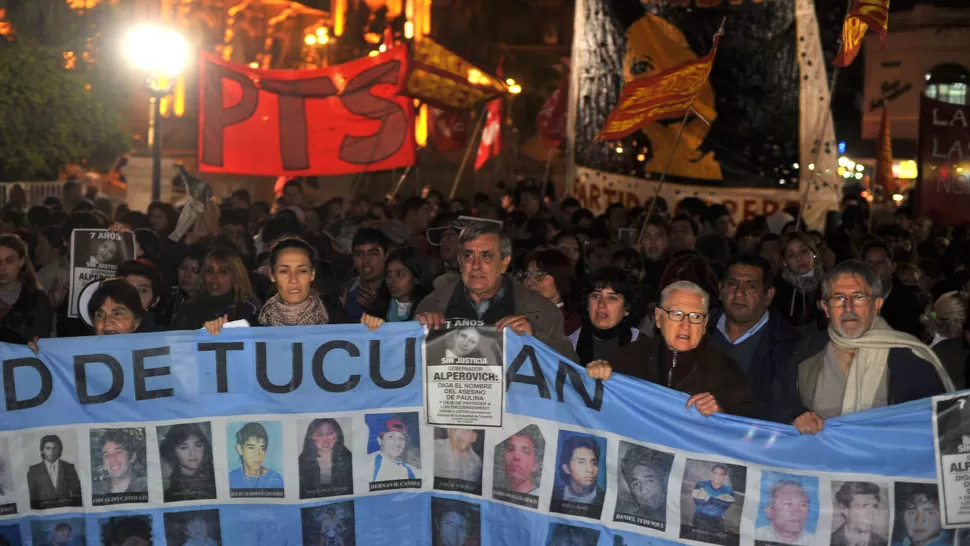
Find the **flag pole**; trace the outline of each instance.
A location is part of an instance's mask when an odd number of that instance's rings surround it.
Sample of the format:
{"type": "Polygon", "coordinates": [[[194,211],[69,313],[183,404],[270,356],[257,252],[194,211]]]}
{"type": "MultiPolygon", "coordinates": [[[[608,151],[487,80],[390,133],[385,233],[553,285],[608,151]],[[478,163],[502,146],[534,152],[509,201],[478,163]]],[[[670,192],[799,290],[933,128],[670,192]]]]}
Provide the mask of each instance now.
{"type": "Polygon", "coordinates": [[[548,191],[549,185],[551,184],[551,180],[549,179],[551,167],[551,161],[556,148],[550,148],[547,154],[547,158],[545,164],[544,174],[543,181],[543,199],[548,191]]]}
{"type": "Polygon", "coordinates": [[[472,150],[476,146],[479,135],[483,127],[485,118],[487,117],[487,103],[481,107],[478,121],[472,134],[467,147],[449,195],[449,200],[453,199],[472,150]]]}
{"type": "Polygon", "coordinates": [[[405,170],[398,180],[398,181],[390,193],[392,196],[396,195],[398,191],[409,174],[414,164],[407,166],[405,170]]]}

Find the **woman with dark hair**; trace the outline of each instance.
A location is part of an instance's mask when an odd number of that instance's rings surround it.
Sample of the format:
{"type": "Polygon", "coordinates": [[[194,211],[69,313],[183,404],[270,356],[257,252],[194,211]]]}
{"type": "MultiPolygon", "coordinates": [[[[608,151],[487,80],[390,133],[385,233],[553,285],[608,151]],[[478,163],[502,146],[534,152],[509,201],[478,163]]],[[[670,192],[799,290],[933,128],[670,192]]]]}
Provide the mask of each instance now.
{"type": "MultiPolygon", "coordinates": [[[[809,335],[818,331],[825,325],[826,319],[818,304],[821,298],[820,281],[822,277],[822,265],[811,237],[803,232],[792,232],[782,238],[781,242],[782,254],[782,267],[781,274],[777,276],[774,283],[776,292],[771,304],[784,318],[804,335],[809,335]]],[[[912,311],[918,315],[919,310],[912,311]]]]}
{"type": "Polygon", "coordinates": [[[361,320],[370,330],[375,330],[385,322],[400,322],[413,320],[415,310],[418,304],[432,289],[430,276],[419,252],[414,247],[401,247],[390,252],[385,262],[385,281],[379,290],[378,301],[387,301],[386,309],[378,316],[363,314],[361,320]]]}
{"type": "Polygon", "coordinates": [[[164,330],[155,319],[155,310],[159,308],[164,292],[161,276],[158,270],[151,262],[144,260],[131,260],[121,264],[116,273],[116,278],[123,279],[133,286],[138,292],[144,315],[139,332],[155,332],[164,330]]]}
{"type": "Polygon", "coordinates": [[[26,243],[17,235],[0,235],[0,341],[23,344],[51,336],[53,324],[53,309],[49,298],[43,291],[28,257],[26,243]]]}
{"type": "Polygon", "coordinates": [[[583,321],[579,306],[576,302],[579,286],[574,267],[567,255],[557,249],[542,249],[534,251],[525,257],[523,270],[519,277],[524,286],[548,299],[558,307],[563,314],[564,334],[568,335],[575,331],[581,326],[583,321]]]}
{"type": "Polygon", "coordinates": [[[259,305],[254,296],[247,271],[240,256],[235,250],[222,247],[218,247],[210,251],[204,258],[202,291],[192,300],[186,303],[181,311],[172,322],[172,330],[190,330],[202,328],[207,322],[220,320],[224,323],[239,320],[254,321],[257,315],[259,305]]]}
{"type": "Polygon", "coordinates": [[[610,360],[619,348],[638,339],[641,332],[630,324],[636,324],[636,317],[630,314],[636,307],[636,281],[624,270],[614,266],[606,266],[591,274],[589,281],[589,293],[587,299],[587,312],[583,317],[583,326],[571,334],[569,339],[580,358],[579,364],[583,365],[594,360],[610,360]]]}
{"type": "Polygon", "coordinates": [[[178,212],[171,204],[158,201],[150,203],[148,210],[148,217],[151,228],[160,238],[167,238],[172,232],[177,224],[178,216],[178,212]]]}
{"type": "Polygon", "coordinates": [[[171,472],[168,478],[168,484],[164,492],[164,502],[173,502],[216,498],[211,444],[199,425],[195,423],[175,424],[169,429],[160,445],[160,455],[171,467],[171,472]]]}
{"type": "Polygon", "coordinates": [[[145,314],[138,291],[127,280],[115,278],[103,281],[93,295],[88,304],[88,311],[92,324],[97,335],[105,335],[139,333],[144,320],[145,314]]]}
{"type": "Polygon", "coordinates": [[[303,448],[298,458],[300,493],[301,499],[343,495],[352,493],[353,485],[352,454],[345,445],[343,431],[338,422],[331,418],[314,419],[307,428],[303,444],[303,448]]]}
{"type": "Polygon", "coordinates": [[[70,280],[69,276],[70,266],[68,262],[68,248],[60,227],[56,226],[49,226],[42,229],[37,235],[35,243],[35,262],[39,267],[37,274],[38,280],[51,301],[52,307],[56,310],[66,298],[68,294],[70,280]]]}

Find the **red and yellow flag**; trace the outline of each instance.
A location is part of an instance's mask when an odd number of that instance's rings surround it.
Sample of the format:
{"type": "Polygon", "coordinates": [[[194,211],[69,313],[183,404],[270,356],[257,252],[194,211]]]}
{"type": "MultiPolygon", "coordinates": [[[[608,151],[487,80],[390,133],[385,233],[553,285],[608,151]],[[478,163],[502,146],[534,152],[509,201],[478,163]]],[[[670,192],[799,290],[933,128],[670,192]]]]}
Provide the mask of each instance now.
{"type": "Polygon", "coordinates": [[[890,0],[854,0],[844,21],[842,36],[842,43],[840,51],[834,62],[836,66],[847,67],[853,62],[861,47],[863,38],[870,27],[880,38],[882,47],[885,47],[888,33],[888,10],[890,0]]]}
{"type": "Polygon", "coordinates": [[[721,33],[715,35],[711,51],[705,56],[647,77],[632,80],[623,88],[617,105],[611,112],[596,139],[600,140],[618,140],[638,130],[651,121],[681,117],[686,113],[706,83],[712,67],[721,33]]]}
{"type": "Polygon", "coordinates": [[[876,178],[876,185],[883,189],[884,195],[890,198],[896,191],[896,185],[892,170],[893,162],[892,147],[892,143],[890,131],[890,123],[888,113],[888,107],[884,106],[880,128],[877,141],[876,178]]]}

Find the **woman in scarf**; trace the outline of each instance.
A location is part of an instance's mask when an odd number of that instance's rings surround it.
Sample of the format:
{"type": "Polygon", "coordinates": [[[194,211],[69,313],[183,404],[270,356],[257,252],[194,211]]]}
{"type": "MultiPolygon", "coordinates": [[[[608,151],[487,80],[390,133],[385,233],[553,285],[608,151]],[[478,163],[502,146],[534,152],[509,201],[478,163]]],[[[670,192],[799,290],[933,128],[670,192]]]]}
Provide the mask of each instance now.
{"type": "Polygon", "coordinates": [[[203,275],[202,292],[186,304],[172,322],[171,330],[191,330],[201,328],[211,321],[224,323],[238,320],[255,321],[259,306],[253,294],[247,271],[238,253],[231,249],[221,247],[208,252],[203,263],[203,275]]]}
{"type": "Polygon", "coordinates": [[[809,335],[822,329],[827,323],[818,303],[821,297],[820,281],[822,274],[821,262],[818,258],[814,243],[807,234],[800,232],[792,232],[782,238],[782,273],[776,277],[775,286],[776,292],[772,302],[773,307],[804,335],[809,335]]]}
{"type": "Polygon", "coordinates": [[[15,235],[9,234],[0,236],[0,341],[23,344],[51,336],[53,323],[53,309],[49,298],[43,291],[29,259],[24,241],[15,235]]]}
{"type": "Polygon", "coordinates": [[[595,360],[603,360],[610,361],[620,347],[637,340],[640,334],[639,330],[631,325],[635,323],[635,318],[631,316],[631,310],[635,309],[636,281],[626,272],[618,267],[607,266],[593,273],[589,278],[590,290],[587,300],[587,312],[583,319],[583,325],[569,336],[570,341],[578,354],[582,365],[595,360]]]}

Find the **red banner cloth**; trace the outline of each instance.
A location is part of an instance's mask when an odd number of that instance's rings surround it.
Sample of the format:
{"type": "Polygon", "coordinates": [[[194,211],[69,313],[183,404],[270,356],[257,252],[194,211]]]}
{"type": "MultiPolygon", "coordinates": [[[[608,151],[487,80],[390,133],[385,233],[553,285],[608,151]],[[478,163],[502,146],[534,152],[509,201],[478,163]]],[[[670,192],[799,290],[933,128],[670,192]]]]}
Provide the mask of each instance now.
{"type": "Polygon", "coordinates": [[[569,74],[567,73],[554,93],[545,102],[536,119],[537,131],[546,147],[558,147],[565,137],[566,127],[566,114],[568,98],[568,90],[569,74]]]}
{"type": "Polygon", "coordinates": [[[479,144],[474,169],[478,170],[490,159],[498,156],[501,152],[503,145],[502,129],[503,111],[503,99],[494,99],[487,104],[487,115],[479,144]]]}
{"type": "Polygon", "coordinates": [[[199,171],[270,176],[335,175],[386,170],[411,165],[415,162],[414,113],[411,100],[401,94],[408,72],[409,55],[406,47],[397,47],[379,55],[317,70],[262,70],[224,61],[203,51],[200,64],[199,171]]]}

